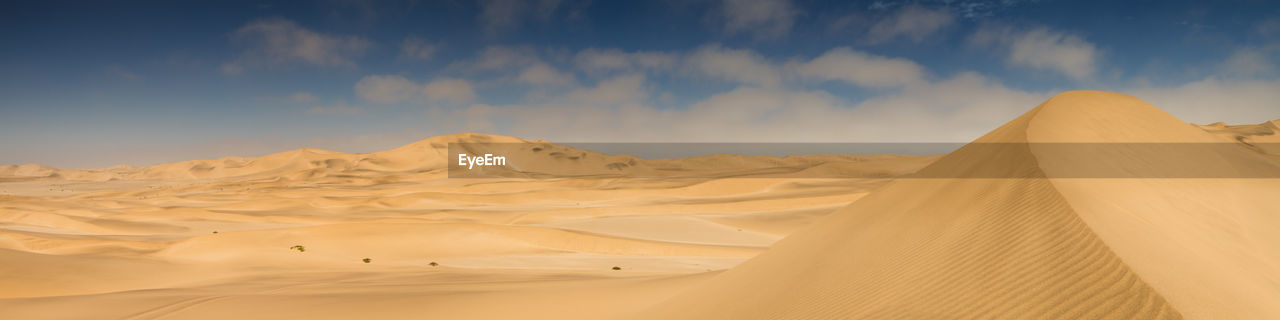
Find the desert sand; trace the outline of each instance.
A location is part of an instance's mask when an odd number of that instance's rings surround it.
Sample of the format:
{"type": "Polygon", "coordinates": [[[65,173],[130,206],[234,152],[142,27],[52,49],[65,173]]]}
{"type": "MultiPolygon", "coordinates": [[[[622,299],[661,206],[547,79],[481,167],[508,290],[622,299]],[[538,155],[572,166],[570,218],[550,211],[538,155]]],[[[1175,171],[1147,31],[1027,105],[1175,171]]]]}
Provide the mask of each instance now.
{"type": "Polygon", "coordinates": [[[1131,96],[1082,90],[1061,94],[957,151],[944,156],[819,155],[779,157],[726,155],[652,160],[580,150],[543,141],[470,133],[436,137],[388,151],[363,154],[304,149],[251,158],[233,157],[136,167],[76,170],[33,165],[0,166],[0,315],[7,319],[423,319],[585,319],[1128,318],[1280,319],[1280,178],[1155,178],[1151,171],[1196,169],[1268,177],[1279,174],[1276,121],[1248,126],[1191,125],[1131,96]],[[448,178],[448,143],[512,143],[521,165],[491,169],[487,178],[448,178]],[[1167,152],[1109,149],[1081,155],[1046,146],[1055,143],[1190,143],[1230,146],[1169,158],[1167,152]],[[1133,177],[1079,177],[1081,171],[1126,173],[1133,177]],[[1001,142],[1014,146],[995,153],[976,146],[1001,142]]]}
{"type": "Polygon", "coordinates": [[[1137,149],[1112,150],[1108,153],[1062,154],[1051,143],[1232,143],[1220,135],[1195,128],[1132,96],[1087,91],[1062,93],[974,142],[981,143],[1025,143],[1023,148],[1004,149],[1002,153],[974,152],[967,146],[921,170],[921,175],[942,170],[956,179],[900,179],[798,231],[760,255],[645,312],[641,318],[690,319],[1000,318],[1133,319],[1143,318],[1244,319],[1280,319],[1280,200],[1280,179],[1176,179],[1133,177],[1103,178],[1072,178],[1075,171],[1105,168],[1133,172],[1169,167],[1240,170],[1270,177],[1280,170],[1280,165],[1244,146],[1217,153],[1193,153],[1175,159],[1137,149]],[[1008,173],[1005,179],[963,178],[966,173],[981,177],[994,170],[1008,173]]]}
{"type": "Polygon", "coordinates": [[[779,239],[898,176],[913,172],[938,157],[816,155],[780,158],[719,155],[687,159],[644,160],[628,156],[609,156],[548,143],[500,136],[467,133],[433,138],[385,152],[356,155],[308,148],[253,158],[232,157],[136,167],[121,166],[94,170],[67,170],[36,165],[0,166],[0,296],[0,311],[8,319],[51,319],[402,318],[445,317],[453,319],[562,318],[594,319],[636,312],[763,251],[779,239]],[[500,172],[517,178],[449,179],[445,164],[448,143],[511,143],[525,148],[507,154],[524,152],[519,169],[500,172]],[[629,179],[621,176],[633,171],[650,172],[672,172],[670,179],[629,179]],[[822,179],[829,170],[865,175],[866,179],[822,179]]]}

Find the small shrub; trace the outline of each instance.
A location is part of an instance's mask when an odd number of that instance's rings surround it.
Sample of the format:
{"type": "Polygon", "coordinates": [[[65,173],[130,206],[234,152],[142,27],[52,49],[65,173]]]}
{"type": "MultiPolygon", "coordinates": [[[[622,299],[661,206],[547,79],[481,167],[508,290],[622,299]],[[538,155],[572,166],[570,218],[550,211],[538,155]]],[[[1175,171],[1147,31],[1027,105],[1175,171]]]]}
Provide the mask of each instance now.
{"type": "Polygon", "coordinates": [[[612,266],[612,270],[621,270],[622,268],[618,266],[614,266],[613,268],[612,266]]]}
{"type": "Polygon", "coordinates": [[[213,234],[218,234],[218,231],[212,231],[213,234]]]}
{"type": "Polygon", "coordinates": [[[289,248],[292,250],[296,250],[300,252],[305,252],[305,247],[301,245],[295,245],[289,248]]]}
{"type": "Polygon", "coordinates": [[[371,259],[369,258],[364,258],[361,260],[365,263],[370,263],[371,261],[371,259]]]}
{"type": "Polygon", "coordinates": [[[429,265],[434,267],[439,265],[437,264],[439,263],[434,262],[430,262],[429,265]]]}

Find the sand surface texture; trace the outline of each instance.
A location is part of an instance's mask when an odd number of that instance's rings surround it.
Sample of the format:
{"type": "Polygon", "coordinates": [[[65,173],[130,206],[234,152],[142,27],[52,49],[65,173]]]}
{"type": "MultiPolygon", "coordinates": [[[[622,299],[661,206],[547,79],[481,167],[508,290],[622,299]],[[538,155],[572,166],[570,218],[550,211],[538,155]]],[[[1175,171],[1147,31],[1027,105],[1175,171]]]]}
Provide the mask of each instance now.
{"type": "Polygon", "coordinates": [[[1108,149],[1100,153],[1066,154],[1046,143],[1231,143],[1227,139],[1185,123],[1131,96],[1099,92],[1064,92],[975,142],[1026,143],[1024,147],[999,149],[999,154],[965,147],[921,170],[920,174],[947,172],[954,179],[899,179],[777,243],[770,250],[645,312],[640,318],[687,319],[858,319],[862,318],[1083,319],[1280,319],[1280,218],[1280,182],[1275,179],[1153,179],[1142,176],[1119,178],[1054,178],[1102,169],[1132,173],[1152,170],[1217,169],[1275,174],[1280,167],[1262,154],[1243,147],[1212,154],[1202,153],[1167,159],[1168,150],[1108,149]],[[1000,170],[1008,179],[963,178],[966,172],[982,178],[1000,170]]]}

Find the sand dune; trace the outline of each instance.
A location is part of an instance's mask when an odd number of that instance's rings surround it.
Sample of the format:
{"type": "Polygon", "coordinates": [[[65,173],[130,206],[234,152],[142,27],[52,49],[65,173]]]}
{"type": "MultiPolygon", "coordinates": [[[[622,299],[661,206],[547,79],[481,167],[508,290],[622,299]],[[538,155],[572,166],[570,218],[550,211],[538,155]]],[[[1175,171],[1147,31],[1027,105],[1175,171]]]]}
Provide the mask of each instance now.
{"type": "Polygon", "coordinates": [[[97,169],[61,169],[37,165],[0,165],[0,318],[31,319],[419,318],[485,319],[660,318],[664,319],[989,318],[1280,318],[1280,226],[1277,179],[1261,178],[1280,173],[1272,148],[1277,124],[1192,126],[1130,96],[1095,92],[1061,94],[963,148],[945,156],[846,155],[750,156],[722,154],[684,159],[652,159],[603,154],[542,141],[472,133],[435,137],[387,151],[363,154],[304,149],[267,155],[97,169]],[[519,158],[517,166],[476,170],[483,179],[449,178],[450,143],[475,153],[494,152],[519,158]],[[1188,142],[1215,146],[1209,149],[1104,148],[1082,153],[1054,146],[1061,143],[1104,146],[1120,143],[1180,144],[1188,142]],[[1245,178],[1155,178],[1189,172],[1245,178]]]}
{"type": "Polygon", "coordinates": [[[60,169],[36,165],[0,166],[0,267],[0,316],[25,319],[125,319],[258,317],[267,318],[420,318],[425,314],[463,319],[601,317],[638,311],[761,252],[783,236],[883,185],[891,176],[913,172],[938,157],[844,156],[754,157],[719,155],[690,160],[646,160],[624,155],[610,156],[539,141],[489,135],[466,133],[432,138],[391,150],[361,155],[306,148],[263,156],[186,161],[143,167],[120,166],[103,169],[60,169]],[[449,179],[445,162],[450,142],[524,149],[471,151],[523,153],[522,166],[498,174],[541,179],[449,179]],[[626,174],[662,171],[681,176],[677,179],[628,179],[626,174]],[[841,179],[824,178],[813,170],[840,170],[841,179]]]}
{"type": "Polygon", "coordinates": [[[431,138],[390,150],[365,154],[352,154],[311,148],[307,148],[256,157],[227,157],[209,160],[194,160],[139,167],[124,165],[99,169],[61,169],[33,164],[0,166],[0,182],[47,181],[183,181],[224,179],[250,180],[254,179],[307,180],[328,177],[378,177],[383,181],[400,178],[407,174],[443,174],[447,168],[450,143],[470,154],[499,154],[512,159],[510,166],[469,169],[466,176],[523,178],[536,177],[625,177],[716,178],[745,177],[807,178],[836,177],[846,178],[875,177],[886,178],[907,174],[935,160],[937,156],[863,155],[803,155],[782,157],[721,154],[679,159],[643,159],[630,155],[607,155],[543,141],[474,133],[461,133],[431,138]]]}
{"type": "Polygon", "coordinates": [[[1208,125],[1198,126],[1202,129],[1220,136],[1236,141],[1250,149],[1264,154],[1272,160],[1280,161],[1280,120],[1274,120],[1263,123],[1254,125],[1227,125],[1221,122],[1208,125]]]}
{"type": "Polygon", "coordinates": [[[1097,166],[1142,170],[1152,163],[1175,161],[1190,165],[1225,166],[1264,173],[1280,171],[1280,166],[1242,147],[1226,154],[1202,154],[1176,159],[1156,159],[1142,152],[1062,155],[1056,149],[1036,150],[1040,143],[1216,142],[1227,141],[1189,125],[1133,97],[1101,92],[1069,92],[1057,96],[1015,120],[978,139],[976,143],[1023,143],[1021,148],[1005,148],[998,154],[965,147],[921,170],[921,174],[942,171],[958,177],[950,179],[900,179],[780,241],[768,251],[702,285],[645,312],[641,318],[688,319],[975,318],[1155,318],[1262,319],[1280,317],[1280,242],[1274,231],[1280,229],[1280,203],[1265,195],[1280,193],[1280,183],[1273,179],[1054,179],[1097,166]],[[962,178],[968,173],[982,178],[989,171],[1004,171],[1008,179],[962,178]]]}

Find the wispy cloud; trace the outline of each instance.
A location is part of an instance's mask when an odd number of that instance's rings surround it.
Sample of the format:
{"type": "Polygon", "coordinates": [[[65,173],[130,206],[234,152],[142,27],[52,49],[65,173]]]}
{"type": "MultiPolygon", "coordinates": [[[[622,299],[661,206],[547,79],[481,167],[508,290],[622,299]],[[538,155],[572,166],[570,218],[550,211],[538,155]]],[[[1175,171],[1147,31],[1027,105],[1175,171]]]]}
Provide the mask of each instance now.
{"type": "Polygon", "coordinates": [[[759,40],[773,40],[784,36],[790,33],[796,18],[800,14],[800,10],[793,5],[789,0],[723,0],[721,5],[724,22],[723,27],[725,32],[730,35],[747,33],[759,40]]]}
{"type": "Polygon", "coordinates": [[[529,66],[540,61],[538,51],[531,47],[489,46],[481,50],[471,58],[452,62],[446,69],[468,72],[500,71],[514,69],[518,69],[529,66]]]}
{"type": "Polygon", "coordinates": [[[1250,124],[1280,118],[1280,80],[1235,79],[1213,76],[1171,87],[1142,87],[1120,90],[1134,95],[1188,122],[1203,124],[1222,122],[1237,124],[1250,124]]]}
{"type": "Polygon", "coordinates": [[[645,100],[648,95],[645,85],[645,77],[639,73],[619,76],[601,81],[594,87],[576,89],[566,94],[562,100],[564,102],[603,107],[615,106],[621,104],[639,102],[645,100]]]}
{"type": "Polygon", "coordinates": [[[428,60],[432,58],[438,49],[438,44],[430,43],[419,37],[411,35],[405,38],[401,43],[401,51],[400,56],[403,58],[422,60],[428,60]]]}
{"type": "Polygon", "coordinates": [[[751,50],[729,49],[717,44],[703,45],[685,58],[686,69],[705,76],[729,81],[767,87],[774,87],[780,85],[782,80],[779,69],[760,54],[751,50]]]}
{"type": "Polygon", "coordinates": [[[939,141],[960,142],[974,138],[1008,120],[1047,98],[1048,93],[1031,93],[1007,88],[977,74],[965,73],[947,80],[905,89],[901,92],[879,95],[861,102],[853,103],[823,91],[745,86],[718,94],[677,109],[658,108],[653,105],[654,93],[646,90],[645,78],[635,75],[613,78],[595,87],[588,87],[546,103],[495,106],[480,104],[461,109],[437,110],[433,119],[449,119],[432,125],[459,130],[481,129],[524,137],[549,139],[556,141],[673,142],[677,141],[728,142],[875,142],[939,141]]]}
{"type": "MultiPolygon", "coordinates": [[[[606,76],[593,84],[576,84],[556,95],[542,96],[507,105],[474,104],[464,107],[430,108],[431,127],[455,131],[483,131],[560,141],[764,141],[825,142],[848,141],[966,141],[986,132],[1047,98],[1051,92],[1030,92],[1007,88],[997,81],[972,72],[963,72],[935,82],[925,67],[907,59],[873,55],[842,46],[811,59],[774,62],[754,50],[729,48],[709,43],[686,53],[646,52],[678,61],[671,75],[713,79],[736,84],[736,88],[673,108],[656,106],[657,101],[669,104],[672,98],[637,65],[638,53],[611,49],[588,49],[577,53],[571,63],[587,70],[601,69],[622,74],[606,76]],[[823,90],[805,88],[809,80],[845,82],[860,87],[895,89],[873,94],[860,101],[850,101],[823,90]]],[[[525,74],[528,68],[505,68],[516,75],[525,74]]]]}
{"type": "Polygon", "coordinates": [[[1259,44],[1238,46],[1222,64],[1222,72],[1229,76],[1257,77],[1262,76],[1274,76],[1278,70],[1276,64],[1280,62],[1280,18],[1271,17],[1260,21],[1255,24],[1254,31],[1262,38],[1259,44]]]}
{"type": "Polygon", "coordinates": [[[417,83],[398,75],[374,75],[367,76],[358,81],[355,86],[355,93],[364,100],[376,103],[394,103],[406,101],[413,99],[421,95],[422,86],[417,83]]]}
{"type": "Polygon", "coordinates": [[[220,69],[225,74],[239,74],[250,68],[262,68],[276,65],[303,64],[326,67],[355,67],[355,59],[361,56],[371,46],[371,42],[361,37],[328,35],[309,30],[292,21],[283,19],[266,19],[251,22],[234,31],[231,37],[233,41],[243,45],[247,48],[238,58],[222,65],[220,69]]]}
{"type": "Polygon", "coordinates": [[[867,34],[867,41],[872,44],[886,42],[901,37],[917,43],[921,42],[927,37],[932,35],[953,24],[956,20],[953,14],[947,8],[929,8],[917,5],[906,6],[872,25],[867,34]]]}
{"type": "Polygon", "coordinates": [[[574,64],[581,70],[589,74],[602,74],[612,72],[653,71],[668,71],[674,69],[679,61],[679,56],[675,53],[651,51],[627,52],[616,49],[603,49],[589,48],[579,51],[574,58],[574,64]]]}
{"type": "Polygon", "coordinates": [[[574,85],[577,81],[572,74],[558,71],[553,67],[544,63],[537,63],[526,68],[517,76],[517,80],[524,83],[535,86],[543,86],[562,87],[574,85]]]}
{"type": "Polygon", "coordinates": [[[475,97],[474,89],[469,81],[449,78],[438,78],[424,85],[398,75],[374,75],[364,77],[355,84],[355,94],[365,100],[370,102],[387,104],[404,102],[413,103],[445,102],[458,104],[471,102],[475,97]]]}
{"type": "Polygon", "coordinates": [[[469,81],[460,79],[444,78],[438,78],[423,86],[423,93],[429,101],[441,101],[459,104],[468,103],[474,100],[476,96],[473,86],[469,81]]]}
{"type": "Polygon", "coordinates": [[[1238,76],[1247,76],[1270,75],[1275,73],[1276,67],[1274,62],[1276,57],[1280,55],[1280,45],[1270,45],[1272,46],[1254,47],[1247,47],[1237,48],[1232,54],[1222,65],[1223,72],[1229,75],[1238,76]]]}
{"type": "Polygon", "coordinates": [[[801,63],[793,63],[792,67],[803,78],[823,80],[839,80],[856,86],[876,88],[890,88],[917,85],[925,83],[925,72],[923,67],[912,61],[906,59],[877,56],[853,50],[847,47],[841,47],[830,50],[813,60],[801,63]]]}
{"type": "Polygon", "coordinates": [[[982,28],[970,37],[970,43],[979,46],[996,48],[1006,54],[1006,65],[1056,72],[1077,80],[1088,79],[1097,73],[1101,52],[1095,45],[1080,36],[1043,27],[1021,30],[1006,26],[989,26],[982,28]]]}

